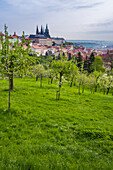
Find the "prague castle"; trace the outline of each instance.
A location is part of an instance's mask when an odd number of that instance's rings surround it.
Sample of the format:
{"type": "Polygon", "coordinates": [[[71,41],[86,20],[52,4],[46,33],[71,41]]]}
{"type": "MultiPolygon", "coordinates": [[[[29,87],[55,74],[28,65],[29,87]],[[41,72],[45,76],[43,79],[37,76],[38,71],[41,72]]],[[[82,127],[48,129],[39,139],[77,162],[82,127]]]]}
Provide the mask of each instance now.
{"type": "Polygon", "coordinates": [[[46,38],[50,38],[48,26],[46,23],[46,27],[45,32],[42,26],[41,25],[41,30],[40,33],[37,25],[36,32],[36,36],[40,37],[43,38],[41,37],[46,38]]]}
{"type": "Polygon", "coordinates": [[[30,34],[28,38],[32,40],[34,43],[38,43],[42,45],[46,45],[51,46],[53,44],[58,44],[56,45],[62,44],[66,43],[65,42],[64,38],[57,38],[59,37],[55,38],[50,36],[49,31],[47,23],[46,26],[45,31],[41,25],[41,30],[39,31],[38,25],[36,28],[36,34],[35,35],[31,34],[30,34]]]}

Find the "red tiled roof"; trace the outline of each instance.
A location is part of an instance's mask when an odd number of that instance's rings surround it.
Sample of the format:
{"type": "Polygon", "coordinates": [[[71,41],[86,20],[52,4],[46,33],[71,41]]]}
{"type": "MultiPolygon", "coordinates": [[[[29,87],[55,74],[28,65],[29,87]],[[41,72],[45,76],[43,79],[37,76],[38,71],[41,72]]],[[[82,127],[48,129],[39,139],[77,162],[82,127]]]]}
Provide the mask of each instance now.
{"type": "Polygon", "coordinates": [[[19,38],[19,36],[15,34],[11,37],[15,38],[19,38]]]}
{"type": "Polygon", "coordinates": [[[33,46],[33,48],[38,49],[42,49],[38,46],[33,46]]]}
{"type": "Polygon", "coordinates": [[[41,48],[44,50],[47,50],[47,48],[42,46],[41,48]]]}
{"type": "Polygon", "coordinates": [[[2,33],[0,33],[0,36],[4,36],[4,34],[2,33]]]}

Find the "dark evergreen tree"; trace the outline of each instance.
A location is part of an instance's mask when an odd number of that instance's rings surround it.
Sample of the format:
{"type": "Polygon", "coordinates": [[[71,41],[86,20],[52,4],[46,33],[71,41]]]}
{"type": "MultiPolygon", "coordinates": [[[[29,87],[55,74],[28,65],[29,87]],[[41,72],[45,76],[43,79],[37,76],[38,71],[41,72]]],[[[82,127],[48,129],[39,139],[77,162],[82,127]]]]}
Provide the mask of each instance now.
{"type": "Polygon", "coordinates": [[[77,65],[79,69],[80,70],[81,70],[82,60],[82,56],[80,52],[78,52],[77,61],[77,65]]]}
{"type": "Polygon", "coordinates": [[[89,58],[88,71],[90,73],[94,71],[93,64],[95,60],[95,57],[93,52],[92,52],[89,58]]]}
{"type": "Polygon", "coordinates": [[[88,69],[89,65],[89,61],[87,56],[86,54],[86,58],[84,62],[84,67],[82,68],[86,71],[88,71],[89,67],[88,69]]]}
{"type": "Polygon", "coordinates": [[[70,61],[72,59],[71,54],[70,52],[68,55],[68,61],[70,61]]]}

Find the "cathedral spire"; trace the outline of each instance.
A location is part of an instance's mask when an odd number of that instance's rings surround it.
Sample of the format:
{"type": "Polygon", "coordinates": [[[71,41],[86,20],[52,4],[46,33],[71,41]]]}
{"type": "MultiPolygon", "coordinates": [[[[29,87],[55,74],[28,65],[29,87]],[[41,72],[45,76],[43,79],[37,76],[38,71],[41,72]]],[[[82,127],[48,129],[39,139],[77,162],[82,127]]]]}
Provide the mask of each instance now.
{"type": "Polygon", "coordinates": [[[41,26],[41,33],[43,36],[44,33],[42,25],[41,26]]]}
{"type": "Polygon", "coordinates": [[[46,27],[45,31],[48,31],[48,25],[46,23],[46,27]]]}
{"type": "Polygon", "coordinates": [[[50,38],[49,31],[47,23],[46,26],[45,33],[46,37],[50,38]]]}
{"type": "Polygon", "coordinates": [[[38,25],[36,29],[36,34],[39,34],[38,25]]]}

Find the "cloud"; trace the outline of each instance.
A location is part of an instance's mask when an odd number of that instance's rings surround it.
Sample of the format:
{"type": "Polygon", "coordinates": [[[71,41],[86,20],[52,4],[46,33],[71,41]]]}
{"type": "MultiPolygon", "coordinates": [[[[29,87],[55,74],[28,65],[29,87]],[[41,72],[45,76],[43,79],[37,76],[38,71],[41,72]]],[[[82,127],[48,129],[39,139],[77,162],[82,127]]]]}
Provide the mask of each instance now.
{"type": "Polygon", "coordinates": [[[72,0],[74,1],[66,0],[13,0],[0,0],[0,4],[1,8],[0,13],[0,21],[1,25],[4,25],[4,23],[8,24],[9,29],[12,31],[20,32],[24,30],[28,33],[32,33],[38,23],[39,28],[41,24],[44,25],[48,23],[50,30],[51,34],[58,36],[62,36],[67,37],[71,39],[81,38],[81,39],[95,36],[94,38],[99,37],[99,35],[105,37],[102,35],[106,34],[111,38],[112,36],[110,37],[110,32],[111,34],[112,35],[112,31],[111,31],[113,27],[113,5],[112,0],[72,0]]]}
{"type": "Polygon", "coordinates": [[[86,33],[93,34],[113,34],[113,30],[102,30],[100,31],[90,31],[86,33]]]}
{"type": "Polygon", "coordinates": [[[87,5],[80,5],[72,7],[72,9],[81,9],[94,8],[95,7],[103,4],[103,2],[98,2],[100,3],[95,3],[87,5]]]}
{"type": "Polygon", "coordinates": [[[113,20],[107,20],[109,21],[105,20],[107,21],[99,23],[94,23],[93,25],[93,23],[88,26],[92,27],[100,27],[113,25],[113,20]]]}
{"type": "Polygon", "coordinates": [[[50,1],[44,0],[31,0],[33,1],[29,0],[6,0],[7,3],[15,7],[17,7],[21,9],[29,10],[32,9],[32,10],[37,8],[37,10],[40,10],[41,7],[41,11],[43,9],[47,9],[49,12],[49,10],[54,11],[59,11],[71,9],[81,9],[92,8],[100,5],[104,2],[96,2],[93,0],[91,0],[95,2],[91,2],[88,0],[83,0],[79,1],[77,0],[73,1],[67,0],[48,0],[50,1]]]}

